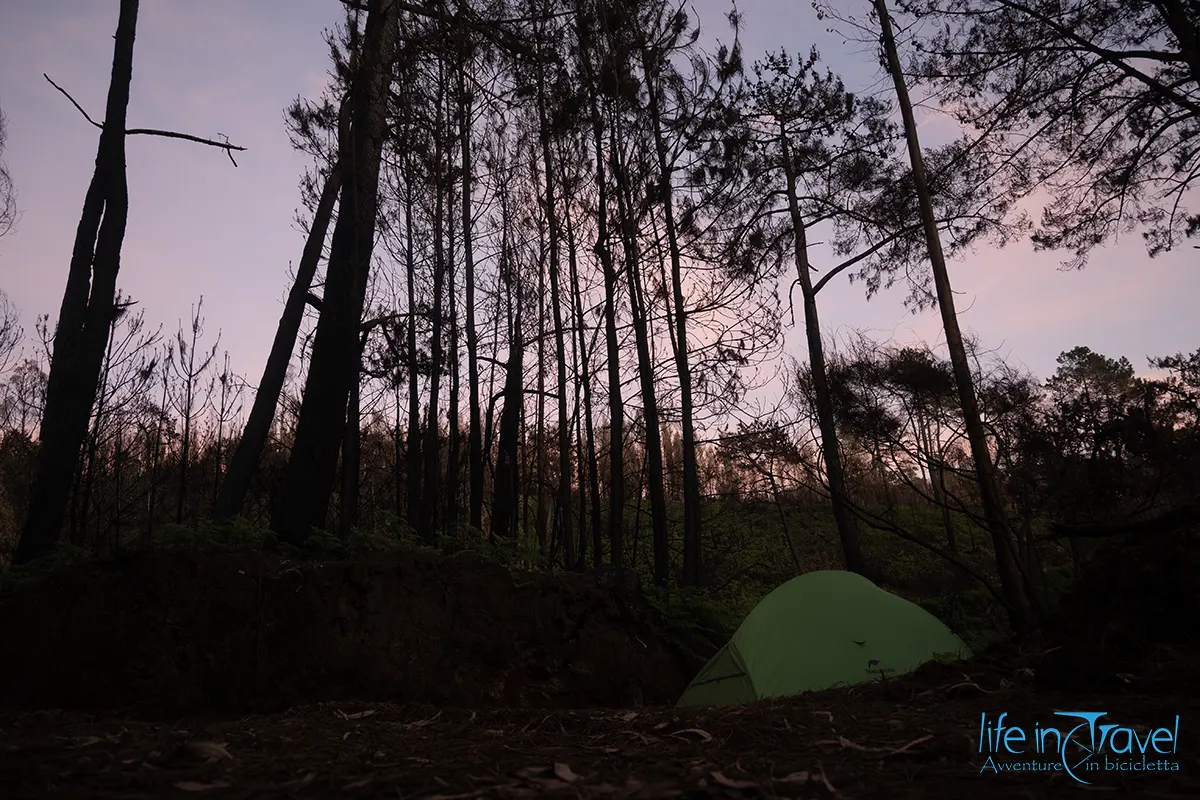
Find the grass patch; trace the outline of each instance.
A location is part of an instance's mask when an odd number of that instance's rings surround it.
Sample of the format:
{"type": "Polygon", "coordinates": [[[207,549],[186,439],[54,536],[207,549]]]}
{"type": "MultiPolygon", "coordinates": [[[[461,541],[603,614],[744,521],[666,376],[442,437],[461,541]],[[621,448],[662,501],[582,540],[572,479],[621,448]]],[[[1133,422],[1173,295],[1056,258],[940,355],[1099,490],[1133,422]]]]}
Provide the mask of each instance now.
{"type": "Polygon", "coordinates": [[[58,570],[96,560],[95,554],[90,550],[67,544],[63,544],[53,552],[24,564],[13,565],[0,574],[0,597],[8,594],[24,586],[32,585],[58,570]]]}

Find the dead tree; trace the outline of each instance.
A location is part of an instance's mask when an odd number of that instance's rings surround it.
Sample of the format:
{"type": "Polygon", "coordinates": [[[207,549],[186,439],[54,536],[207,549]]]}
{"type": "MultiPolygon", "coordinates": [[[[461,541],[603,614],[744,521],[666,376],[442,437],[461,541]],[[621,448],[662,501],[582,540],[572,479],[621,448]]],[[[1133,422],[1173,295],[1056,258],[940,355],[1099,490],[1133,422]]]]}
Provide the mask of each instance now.
{"type": "MultiPolygon", "coordinates": [[[[326,177],[291,289],[288,295],[245,427],[235,449],[219,491],[212,515],[215,522],[225,522],[240,513],[263,450],[267,442],[304,314],[309,293],[323,250],[328,229],[342,184],[341,164],[335,163],[326,177]]],[[[339,123],[338,143],[348,141],[348,105],[343,103],[339,123]]]]}
{"type": "Polygon", "coordinates": [[[114,314],[117,278],[128,213],[128,193],[125,144],[127,135],[140,134],[183,139],[222,148],[229,154],[242,148],[181,133],[149,129],[126,130],[139,0],[121,0],[104,122],[94,122],[66,91],[54,84],[92,124],[101,130],[93,176],[85,197],[54,337],[54,355],[49,375],[31,503],[13,562],[24,563],[53,549],[59,540],[72,482],[88,427],[114,314]]]}
{"type": "Polygon", "coordinates": [[[321,311],[315,333],[310,364],[292,452],[286,468],[283,486],[272,514],[271,528],[287,541],[303,543],[314,528],[324,528],[335,477],[351,383],[357,379],[359,332],[374,241],[378,200],[378,180],[385,133],[387,102],[398,31],[396,4],[387,0],[370,0],[358,68],[350,89],[350,148],[344,163],[347,178],[341,193],[340,210],[332,239],[321,311]]]}

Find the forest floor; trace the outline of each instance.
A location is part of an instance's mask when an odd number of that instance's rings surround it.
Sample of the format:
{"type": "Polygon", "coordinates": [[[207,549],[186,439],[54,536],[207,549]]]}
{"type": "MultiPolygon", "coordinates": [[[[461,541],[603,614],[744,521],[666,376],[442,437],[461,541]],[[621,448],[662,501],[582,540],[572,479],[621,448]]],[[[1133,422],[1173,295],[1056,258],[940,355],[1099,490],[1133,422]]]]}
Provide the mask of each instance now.
{"type": "MultiPolygon", "coordinates": [[[[966,663],[932,663],[903,678],[728,709],[675,709],[670,706],[707,655],[703,637],[663,618],[637,596],[571,574],[515,573],[483,560],[400,553],[337,561],[277,553],[209,552],[152,553],[62,569],[0,600],[0,797],[299,797],[512,798],[520,797],[1057,798],[1101,793],[1160,798],[1200,798],[1200,754],[1194,726],[1200,718],[1200,548],[1193,534],[1112,544],[1039,635],[990,649],[966,663]],[[1050,739],[1049,753],[996,756],[981,752],[981,722],[1006,714],[1006,726],[1068,729],[1076,723],[1054,712],[1095,712],[1142,737],[1161,727],[1179,734],[1165,770],[1145,770],[1143,759],[1111,745],[1074,774],[1053,767],[1064,759],[1050,739]],[[1035,759],[1038,771],[1007,769],[1035,759]]],[[[1078,734],[1065,755],[1072,766],[1084,759],[1078,734]]]]}
{"type": "MultiPolygon", "coordinates": [[[[1200,754],[1194,726],[1200,717],[1200,681],[1193,668],[1199,653],[1162,647],[1128,689],[1114,693],[1045,691],[1037,686],[1030,667],[1040,654],[1011,652],[958,665],[932,664],[910,677],[731,709],[679,710],[660,707],[624,710],[441,709],[429,706],[362,703],[312,704],[269,715],[187,717],[166,724],[107,712],[0,712],[0,795],[9,798],[77,797],[124,798],[176,796],[314,798],[336,796],[426,798],[624,797],[943,798],[1051,798],[1120,795],[1163,798],[1200,798],[1200,754]],[[1092,785],[1081,784],[1062,771],[998,773],[982,769],[987,757],[979,752],[981,715],[1007,714],[1008,725],[1054,724],[1053,710],[1108,712],[1103,720],[1145,731],[1152,727],[1173,728],[1179,716],[1178,772],[1077,772],[1092,785]]],[[[1058,753],[1037,757],[1057,764],[1058,753]]]]}

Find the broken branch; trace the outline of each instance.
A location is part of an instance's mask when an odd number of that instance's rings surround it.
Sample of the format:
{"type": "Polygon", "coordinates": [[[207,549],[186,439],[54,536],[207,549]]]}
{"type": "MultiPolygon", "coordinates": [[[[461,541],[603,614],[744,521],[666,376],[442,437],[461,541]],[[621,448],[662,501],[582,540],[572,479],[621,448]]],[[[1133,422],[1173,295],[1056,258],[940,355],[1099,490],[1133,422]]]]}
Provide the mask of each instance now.
{"type": "MultiPolygon", "coordinates": [[[[232,155],[232,151],[246,151],[245,147],[234,145],[229,142],[227,138],[222,142],[212,140],[184,133],[154,129],[126,129],[125,135],[149,135],[186,140],[218,148],[224,150],[234,166],[238,166],[232,155]]],[[[89,123],[103,131],[104,123],[95,121],[67,91],[43,73],[44,78],[70,101],[89,123]]]]}
{"type": "Polygon", "coordinates": [[[223,149],[235,167],[238,166],[232,155],[232,151],[246,151],[245,147],[233,145],[227,141],[219,142],[188,134],[154,129],[127,129],[125,135],[149,135],[186,140],[223,149]]]}
{"type": "Polygon", "coordinates": [[[91,124],[98,128],[103,129],[103,125],[93,120],[74,98],[64,89],[56,83],[45,73],[42,73],[46,80],[68,99],[85,118],[91,124]]]}

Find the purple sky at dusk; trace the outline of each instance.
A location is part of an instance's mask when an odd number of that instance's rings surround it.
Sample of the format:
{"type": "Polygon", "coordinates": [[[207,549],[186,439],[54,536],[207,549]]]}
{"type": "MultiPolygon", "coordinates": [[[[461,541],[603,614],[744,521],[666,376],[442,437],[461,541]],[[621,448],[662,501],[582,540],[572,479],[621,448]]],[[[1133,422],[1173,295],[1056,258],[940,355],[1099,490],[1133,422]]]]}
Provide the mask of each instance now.
{"type": "MultiPolygon", "coordinates": [[[[299,201],[297,182],[307,160],[289,148],[281,111],[296,95],[317,96],[326,79],[327,56],[321,33],[341,18],[337,0],[142,0],[128,125],[169,129],[210,137],[220,133],[246,148],[235,169],[222,151],[185,142],[140,136],[127,140],[130,212],[119,286],[142,304],[148,322],[170,334],[201,294],[210,336],[220,330],[236,371],[256,383],[288,288],[288,263],[298,261],[303,241],[292,220],[299,201]]],[[[41,75],[44,71],[96,118],[103,116],[118,6],[116,0],[6,0],[0,4],[0,105],[8,117],[9,139],[4,156],[17,188],[22,215],[13,233],[0,240],[0,285],[20,310],[28,334],[38,313],[57,315],[82,199],[92,172],[98,133],[41,75]]],[[[1094,254],[1087,271],[1062,272],[1058,253],[1035,253],[1024,243],[1001,251],[984,249],[951,267],[963,323],[988,346],[1047,377],[1059,352],[1082,343],[1111,356],[1126,355],[1144,372],[1147,357],[1200,348],[1198,251],[1188,247],[1150,261],[1137,234],[1094,254]]],[[[828,36],[807,4],[788,0],[742,0],[747,61],[781,46],[806,52],[815,36],[827,63],[843,74],[850,89],[868,88],[875,67],[865,49],[828,36]]],[[[935,311],[914,317],[903,308],[904,289],[898,288],[866,302],[860,286],[837,280],[823,291],[820,303],[826,336],[839,337],[850,329],[865,329],[877,338],[938,340],[941,327],[935,311]]],[[[706,0],[696,6],[710,29],[719,28],[725,3],[706,0]]],[[[789,351],[802,356],[794,330],[789,351]]]]}

